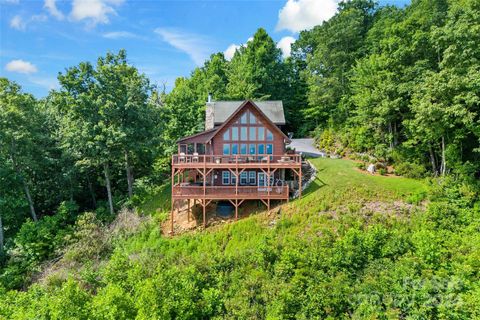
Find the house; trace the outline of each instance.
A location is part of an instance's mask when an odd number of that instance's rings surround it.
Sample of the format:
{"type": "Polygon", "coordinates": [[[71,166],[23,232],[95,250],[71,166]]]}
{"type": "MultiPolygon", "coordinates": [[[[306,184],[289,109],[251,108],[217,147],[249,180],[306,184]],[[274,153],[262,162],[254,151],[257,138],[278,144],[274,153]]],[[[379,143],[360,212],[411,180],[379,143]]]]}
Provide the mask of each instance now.
{"type": "Polygon", "coordinates": [[[208,102],[206,108],[205,131],[178,140],[178,153],[172,156],[172,193],[171,232],[173,228],[175,209],[180,201],[187,202],[189,219],[192,199],[194,205],[199,204],[203,209],[203,224],[206,224],[206,207],[213,201],[230,201],[235,208],[235,219],[238,219],[238,208],[244,201],[254,200],[263,202],[269,211],[271,201],[287,201],[294,188],[298,188],[302,175],[301,156],[286,149],[290,140],[280,129],[286,124],[282,101],[267,101],[255,102],[247,99],[246,101],[222,101],[208,102]]]}

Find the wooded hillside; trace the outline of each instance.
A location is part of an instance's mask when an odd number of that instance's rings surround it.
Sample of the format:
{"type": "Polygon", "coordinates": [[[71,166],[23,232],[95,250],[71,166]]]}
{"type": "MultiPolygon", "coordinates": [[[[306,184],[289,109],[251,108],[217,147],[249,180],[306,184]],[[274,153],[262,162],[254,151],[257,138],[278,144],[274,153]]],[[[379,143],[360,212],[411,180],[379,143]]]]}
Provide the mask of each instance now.
{"type": "MultiPolygon", "coordinates": [[[[0,317],[26,319],[39,310],[46,310],[42,319],[89,318],[195,318],[216,317],[262,318],[272,314],[281,318],[341,317],[371,315],[379,317],[467,318],[480,317],[478,240],[480,153],[480,2],[476,0],[415,0],[405,8],[377,6],[374,1],[356,0],[340,3],[338,13],[325,23],[303,32],[292,46],[292,56],[284,59],[272,38],[261,28],[228,62],[222,53],[214,54],[188,77],[178,78],[170,93],[160,84],[154,84],[129,61],[124,50],[67,68],[57,76],[61,87],[39,100],[5,77],[0,79],[0,293],[4,297],[0,317]],[[359,201],[341,195],[343,206],[333,197],[310,203],[316,213],[335,209],[349,214],[332,217],[327,223],[330,236],[300,243],[309,249],[285,248],[282,232],[297,223],[310,231],[288,230],[293,240],[304,235],[314,238],[309,217],[295,218],[295,214],[306,208],[295,202],[288,208],[289,216],[251,246],[235,259],[223,253],[220,238],[230,238],[229,231],[171,241],[158,236],[158,224],[168,197],[166,179],[170,172],[170,160],[177,139],[203,130],[205,103],[210,92],[214,100],[247,99],[283,100],[288,130],[299,136],[314,136],[320,148],[336,154],[365,153],[394,166],[396,174],[430,181],[428,191],[400,198],[417,204],[426,199],[435,204],[424,213],[391,220],[383,219],[370,230],[368,217],[357,217],[359,201]],[[346,299],[353,289],[357,294],[379,292],[399,282],[401,274],[415,273],[419,291],[404,291],[412,305],[380,306],[346,299]],[[149,218],[132,214],[131,219],[153,219],[139,237],[128,242],[130,233],[119,227],[127,235],[105,239],[100,236],[123,209],[146,208],[149,218]],[[49,261],[57,261],[76,248],[74,257],[84,273],[43,286],[33,285],[49,261]],[[452,277],[440,295],[458,292],[466,304],[457,309],[416,298],[438,288],[422,283],[427,275],[441,275],[444,271],[452,277]],[[136,252],[122,246],[149,246],[149,237],[153,238],[152,250],[167,257],[157,259],[158,266],[144,269],[125,257],[136,252]],[[227,292],[244,292],[243,300],[224,296],[223,278],[241,283],[227,292]],[[198,256],[197,264],[172,267],[178,260],[168,258],[178,255],[188,260],[189,249],[198,256]],[[219,246],[205,267],[199,262],[209,254],[209,237],[219,246]],[[77,244],[97,239],[101,250],[91,252],[77,244]],[[135,286],[136,281],[147,274],[152,277],[139,292],[135,286]],[[316,283],[306,284],[312,270],[323,270],[316,283]],[[98,266],[108,260],[119,240],[124,241],[104,270],[98,266]],[[272,291],[276,300],[263,307],[270,297],[259,293],[272,291]],[[80,313],[87,304],[100,313],[80,313]],[[128,307],[134,300],[141,305],[134,313],[128,307]],[[427,222],[427,229],[416,230],[416,224],[427,222]],[[313,312],[323,302],[327,303],[322,312],[313,312]],[[259,285],[254,278],[270,279],[259,285]],[[166,296],[181,291],[172,301],[166,296]],[[300,295],[307,306],[293,299],[300,295]],[[9,304],[26,312],[15,313],[9,304]],[[189,314],[192,303],[199,312],[189,314]],[[457,256],[456,246],[466,254],[457,256]],[[19,306],[33,306],[29,312],[19,306]],[[148,290],[159,294],[153,299],[148,290]],[[388,278],[376,283],[382,274],[388,278]],[[143,310],[150,304],[156,310],[143,310]]],[[[264,228],[246,221],[233,229],[249,234],[248,228],[264,228]]]]}

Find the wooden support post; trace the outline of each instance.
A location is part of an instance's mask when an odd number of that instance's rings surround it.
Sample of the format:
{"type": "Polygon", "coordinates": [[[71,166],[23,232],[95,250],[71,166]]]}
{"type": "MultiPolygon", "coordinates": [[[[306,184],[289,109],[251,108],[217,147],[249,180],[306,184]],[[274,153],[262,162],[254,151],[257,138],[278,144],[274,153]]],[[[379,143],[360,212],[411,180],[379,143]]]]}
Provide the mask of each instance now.
{"type": "Polygon", "coordinates": [[[190,208],[190,199],[187,199],[187,219],[189,223],[191,221],[190,216],[191,218],[190,213],[191,209],[190,208]]]}
{"type": "Polygon", "coordinates": [[[206,202],[204,198],[203,200],[203,225],[205,229],[206,227],[206,202]]]}
{"type": "MultiPolygon", "coordinates": [[[[235,192],[236,196],[238,196],[238,186],[239,182],[238,165],[238,155],[236,155],[236,162],[235,160],[236,164],[235,173],[236,177],[235,192]]],[[[236,210],[237,212],[237,207],[236,210]]]]}
{"type": "Polygon", "coordinates": [[[300,163],[299,176],[299,198],[301,198],[302,194],[302,166],[300,163]]]}
{"type": "Polygon", "coordinates": [[[235,221],[239,220],[238,219],[238,208],[239,204],[238,203],[238,199],[235,199],[235,221]]]}
{"type": "Polygon", "coordinates": [[[270,198],[268,198],[267,203],[268,203],[267,207],[267,211],[270,211],[270,198]]]}
{"type": "Polygon", "coordinates": [[[175,201],[176,200],[172,199],[171,206],[171,218],[170,216],[171,222],[170,229],[170,234],[173,235],[174,231],[174,213],[175,205],[175,201]]]}

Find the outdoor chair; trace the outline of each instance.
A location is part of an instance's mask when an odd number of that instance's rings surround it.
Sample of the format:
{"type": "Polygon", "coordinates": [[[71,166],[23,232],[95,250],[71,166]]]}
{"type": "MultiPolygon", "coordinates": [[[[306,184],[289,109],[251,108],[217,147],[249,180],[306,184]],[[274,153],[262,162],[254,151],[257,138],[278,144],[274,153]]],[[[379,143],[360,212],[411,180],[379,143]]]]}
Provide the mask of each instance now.
{"type": "Polygon", "coordinates": [[[193,153],[192,162],[197,162],[198,164],[199,160],[199,154],[196,152],[193,153]]]}
{"type": "Polygon", "coordinates": [[[180,163],[185,163],[186,161],[186,157],[185,153],[181,152],[183,153],[180,153],[179,158],[178,158],[180,163]]]}

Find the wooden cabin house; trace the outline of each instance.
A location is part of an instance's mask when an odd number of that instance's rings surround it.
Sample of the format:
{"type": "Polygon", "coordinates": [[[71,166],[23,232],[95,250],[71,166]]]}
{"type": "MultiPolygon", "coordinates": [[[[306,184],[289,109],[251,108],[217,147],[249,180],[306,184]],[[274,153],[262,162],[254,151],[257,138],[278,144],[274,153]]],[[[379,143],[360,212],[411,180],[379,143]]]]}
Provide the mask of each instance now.
{"type": "Polygon", "coordinates": [[[280,129],[286,124],[282,101],[266,101],[256,102],[248,100],[245,101],[223,101],[207,102],[206,109],[205,131],[178,140],[178,153],[172,156],[172,195],[171,232],[173,232],[173,225],[175,208],[180,201],[188,202],[188,212],[190,216],[191,202],[202,205],[203,211],[203,224],[206,224],[205,209],[213,201],[229,200],[235,208],[235,218],[238,219],[238,207],[246,200],[258,200],[264,203],[269,210],[271,200],[288,200],[293,188],[299,188],[302,174],[301,156],[287,149],[290,139],[280,129]]]}

